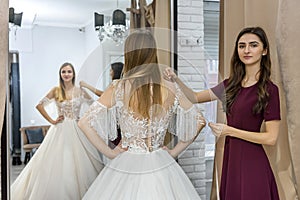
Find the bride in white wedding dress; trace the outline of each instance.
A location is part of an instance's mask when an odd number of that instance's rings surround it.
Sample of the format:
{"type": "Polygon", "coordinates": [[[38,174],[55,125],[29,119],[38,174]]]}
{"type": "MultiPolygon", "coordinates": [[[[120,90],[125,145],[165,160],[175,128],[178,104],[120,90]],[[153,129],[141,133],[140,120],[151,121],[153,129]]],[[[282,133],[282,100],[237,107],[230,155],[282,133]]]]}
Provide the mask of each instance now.
{"type": "Polygon", "coordinates": [[[73,66],[69,63],[64,63],[59,70],[60,80],[60,85],[52,89],[40,102],[37,107],[41,114],[52,124],[45,137],[42,143],[29,162],[11,186],[11,200],[80,200],[103,167],[99,154],[96,148],[90,143],[86,137],[78,127],[77,123],[82,106],[85,103],[91,104],[93,101],[89,95],[82,89],[74,85],[75,79],[75,72],[73,66]],[[49,116],[44,107],[54,99],[56,105],[59,117],[54,120],[49,116]]]}
{"type": "Polygon", "coordinates": [[[198,109],[182,93],[175,83],[164,80],[161,76],[163,68],[157,64],[157,52],[155,41],[151,33],[147,31],[135,31],[126,38],[125,49],[125,62],[123,70],[123,79],[113,82],[97,101],[93,103],[89,109],[79,121],[79,126],[93,145],[108,158],[107,164],[91,186],[83,198],[85,200],[148,200],[155,200],[162,199],[171,200],[175,199],[196,200],[200,198],[190,180],[174,159],[191,144],[205,125],[205,121],[198,109]],[[165,135],[167,130],[176,135],[179,141],[172,150],[163,146],[165,135]],[[112,149],[107,145],[107,140],[114,140],[117,136],[116,126],[120,126],[122,138],[119,146],[112,149]]]}

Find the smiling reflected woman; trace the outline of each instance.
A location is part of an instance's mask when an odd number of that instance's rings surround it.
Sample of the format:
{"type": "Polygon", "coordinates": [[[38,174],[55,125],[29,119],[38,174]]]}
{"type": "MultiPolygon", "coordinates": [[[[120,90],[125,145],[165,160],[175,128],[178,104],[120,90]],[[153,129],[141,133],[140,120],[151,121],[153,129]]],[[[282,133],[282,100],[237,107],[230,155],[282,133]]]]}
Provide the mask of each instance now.
{"type": "Polygon", "coordinates": [[[53,88],[39,103],[36,108],[47,121],[52,124],[42,143],[32,158],[12,185],[11,188],[11,194],[12,200],[21,200],[19,199],[34,200],[40,199],[47,200],[59,199],[70,200],[77,200],[81,199],[102,168],[103,167],[97,150],[93,147],[85,136],[77,126],[77,121],[79,117],[81,106],[85,103],[91,104],[93,101],[89,95],[83,90],[75,86],[75,74],[74,67],[69,63],[65,63],[60,67],[59,74],[59,86],[53,88]],[[52,119],[44,107],[53,101],[56,103],[58,115],[57,119],[52,119]]]}

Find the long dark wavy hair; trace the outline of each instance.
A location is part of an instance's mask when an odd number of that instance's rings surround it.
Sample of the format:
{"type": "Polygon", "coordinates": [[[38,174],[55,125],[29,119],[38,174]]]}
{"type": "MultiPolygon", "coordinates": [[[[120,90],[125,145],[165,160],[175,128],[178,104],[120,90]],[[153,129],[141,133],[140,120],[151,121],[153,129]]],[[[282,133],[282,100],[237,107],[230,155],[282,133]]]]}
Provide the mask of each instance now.
{"type": "Polygon", "coordinates": [[[119,79],[120,79],[122,73],[123,67],[124,64],[121,62],[116,62],[111,64],[111,68],[113,71],[113,75],[112,80],[119,79]]]}
{"type": "Polygon", "coordinates": [[[254,34],[259,37],[259,38],[263,44],[263,50],[267,50],[267,54],[262,57],[260,65],[258,85],[258,89],[257,93],[258,97],[258,101],[257,102],[252,109],[254,114],[258,114],[262,112],[266,107],[269,95],[267,91],[267,84],[270,80],[271,72],[271,62],[270,55],[269,44],[265,31],[260,27],[247,27],[242,30],[238,35],[235,44],[234,52],[231,59],[231,64],[230,75],[227,86],[225,91],[225,95],[223,103],[223,107],[227,114],[230,114],[230,111],[236,97],[241,89],[242,85],[242,81],[245,77],[246,73],[245,69],[245,65],[240,59],[238,53],[238,43],[241,37],[245,34],[254,34]]]}

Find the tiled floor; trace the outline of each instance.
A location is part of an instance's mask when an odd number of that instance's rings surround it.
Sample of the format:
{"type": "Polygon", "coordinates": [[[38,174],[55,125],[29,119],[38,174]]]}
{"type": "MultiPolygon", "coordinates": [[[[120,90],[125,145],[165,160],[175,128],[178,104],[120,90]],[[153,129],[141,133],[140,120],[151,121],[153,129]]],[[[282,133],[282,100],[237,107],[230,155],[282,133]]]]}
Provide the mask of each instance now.
{"type": "Polygon", "coordinates": [[[11,169],[10,172],[10,179],[11,177],[10,182],[12,184],[23,169],[25,166],[24,164],[18,165],[12,165],[10,162],[11,167],[9,168],[11,169]]]}
{"type": "MultiPolygon", "coordinates": [[[[13,167],[12,162],[10,162],[10,184],[12,184],[23,169],[25,166],[24,164],[20,165],[14,165],[13,167]]],[[[0,185],[0,194],[2,189],[1,187],[1,183],[0,185]]],[[[1,182],[1,177],[0,179],[0,184],[1,182]]],[[[0,200],[1,200],[1,194],[0,196],[0,200]]],[[[1,152],[0,154],[1,156],[1,152]]],[[[1,171],[1,167],[0,169],[1,171]]]]}

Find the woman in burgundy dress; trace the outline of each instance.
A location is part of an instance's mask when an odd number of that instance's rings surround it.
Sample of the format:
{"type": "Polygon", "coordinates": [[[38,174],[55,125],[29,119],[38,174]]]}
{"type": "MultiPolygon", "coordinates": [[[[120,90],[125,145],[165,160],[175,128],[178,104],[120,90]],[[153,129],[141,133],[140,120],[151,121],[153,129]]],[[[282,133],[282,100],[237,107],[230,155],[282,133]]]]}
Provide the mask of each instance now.
{"type": "Polygon", "coordinates": [[[262,145],[275,145],[278,136],[280,124],[280,105],[278,87],[270,80],[271,70],[271,63],[269,45],[267,37],[263,29],[259,27],[249,27],[242,30],[239,34],[236,40],[234,52],[231,61],[231,69],[230,76],[218,85],[208,90],[199,92],[195,92],[186,87],[170,68],[164,72],[165,78],[172,81],[176,81],[188,96],[192,102],[197,103],[212,101],[218,99],[222,101],[224,110],[227,117],[227,124],[219,123],[209,123],[210,127],[217,136],[226,136],[224,151],[220,193],[220,200],[278,200],[279,198],[276,182],[268,159],[262,145]],[[265,131],[261,132],[260,129],[263,121],[265,121],[265,131]]]}

